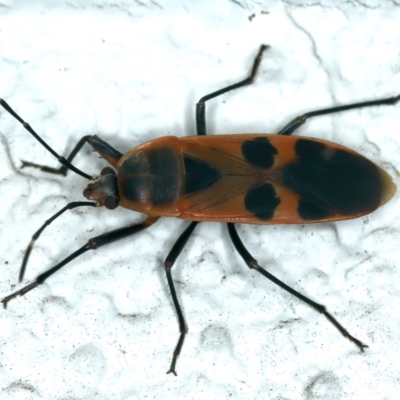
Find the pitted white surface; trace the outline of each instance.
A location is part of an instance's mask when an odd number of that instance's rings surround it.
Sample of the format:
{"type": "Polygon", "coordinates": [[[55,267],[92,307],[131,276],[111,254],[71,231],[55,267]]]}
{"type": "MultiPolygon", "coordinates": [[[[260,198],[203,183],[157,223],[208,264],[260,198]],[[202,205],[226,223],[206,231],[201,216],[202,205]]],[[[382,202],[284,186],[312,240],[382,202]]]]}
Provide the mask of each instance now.
{"type": "MultiPolygon", "coordinates": [[[[178,377],[165,375],[178,337],[178,326],[161,263],[187,222],[166,218],[141,234],[80,257],[24,297],[11,301],[7,310],[0,309],[0,399],[141,399],[145,398],[230,399],[276,398],[295,399],[398,399],[400,346],[399,293],[399,194],[386,205],[367,217],[345,222],[303,226],[240,226],[239,233],[258,263],[302,293],[325,305],[355,337],[371,346],[364,354],[339,334],[327,320],[245,266],[232,247],[224,224],[201,223],[173,268],[173,276],[190,330],[177,365],[178,377]]],[[[207,102],[208,133],[273,133],[298,114],[324,107],[400,94],[400,6],[395,2],[329,2],[285,1],[260,6],[258,2],[141,2],[131,6],[123,2],[82,2],[74,0],[52,7],[46,2],[2,2],[0,21],[0,95],[57,151],[65,155],[84,134],[97,134],[122,152],[158,136],[195,134],[194,104],[202,96],[244,78],[261,43],[272,45],[262,62],[256,81],[253,85],[207,102]]],[[[0,280],[2,297],[15,290],[19,267],[30,237],[46,219],[70,201],[81,200],[86,181],[70,172],[65,179],[20,167],[20,160],[57,165],[53,157],[4,111],[0,109],[0,191],[3,197],[0,212],[0,280]]],[[[367,156],[388,171],[399,186],[400,150],[400,105],[339,114],[310,121],[297,133],[339,142],[367,156]]],[[[33,251],[25,279],[26,283],[84,244],[88,238],[142,219],[139,214],[128,210],[77,209],[61,217],[44,232],[33,251]]],[[[77,167],[94,175],[106,164],[87,147],[76,160],[77,167]]]]}

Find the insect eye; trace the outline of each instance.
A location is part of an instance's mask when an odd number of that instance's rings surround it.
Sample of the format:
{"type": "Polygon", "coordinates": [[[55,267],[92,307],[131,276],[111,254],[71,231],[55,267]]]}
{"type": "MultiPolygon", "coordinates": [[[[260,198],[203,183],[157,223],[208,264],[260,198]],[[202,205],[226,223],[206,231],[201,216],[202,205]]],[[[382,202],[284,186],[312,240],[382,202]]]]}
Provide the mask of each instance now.
{"type": "Polygon", "coordinates": [[[106,167],[102,169],[100,175],[112,175],[116,176],[116,173],[114,169],[113,171],[113,169],[109,167],[106,167]]]}
{"type": "Polygon", "coordinates": [[[104,205],[107,209],[112,210],[118,207],[119,203],[119,201],[118,197],[112,196],[107,196],[107,198],[105,200],[104,205]]]}

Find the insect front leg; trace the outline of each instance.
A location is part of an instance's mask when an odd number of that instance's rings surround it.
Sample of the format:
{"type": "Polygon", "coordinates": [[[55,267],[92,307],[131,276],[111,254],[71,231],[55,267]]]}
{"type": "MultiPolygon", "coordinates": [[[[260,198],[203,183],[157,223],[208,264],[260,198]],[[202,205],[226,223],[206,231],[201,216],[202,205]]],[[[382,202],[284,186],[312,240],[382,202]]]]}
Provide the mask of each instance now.
{"type": "Polygon", "coordinates": [[[339,330],[342,335],[351,341],[363,352],[364,348],[368,348],[368,346],[364,344],[359,340],[351,335],[327,310],[325,306],[315,302],[293,289],[259,266],[257,262],[248,251],[243,244],[239,236],[233,223],[228,223],[228,229],[232,242],[234,246],[249,268],[254,269],[286,291],[306,303],[317,311],[322,314],[339,330]]]}
{"type": "Polygon", "coordinates": [[[201,98],[196,105],[196,125],[197,135],[206,135],[206,129],[205,106],[205,102],[211,99],[219,96],[232,90],[252,84],[255,77],[257,73],[262,57],[263,52],[271,46],[265,45],[261,45],[260,49],[255,58],[253,64],[249,77],[235,84],[230,85],[226,87],[207,95],[201,98]]]}
{"type": "Polygon", "coordinates": [[[96,151],[113,166],[116,167],[119,160],[123,154],[95,135],[87,135],[81,138],[67,158],[62,157],[57,153],[34,131],[30,125],[26,122],[11,108],[7,102],[0,98],[0,105],[10,114],[22,124],[25,129],[49,151],[52,155],[58,159],[62,166],[58,168],[51,167],[27,161],[23,161],[22,168],[27,167],[37,168],[45,172],[50,173],[63,175],[65,176],[68,170],[71,170],[87,179],[92,179],[92,177],[81,171],[71,164],[71,163],[77,154],[82,148],[85,143],[90,144],[95,151],[96,151]]]}
{"type": "Polygon", "coordinates": [[[175,308],[177,313],[179,325],[180,335],[176,346],[173,353],[173,356],[170,368],[167,372],[167,374],[172,373],[176,376],[177,374],[175,370],[177,359],[180,353],[183,346],[185,336],[188,331],[187,325],[182,312],[177,296],[172,277],[171,273],[171,269],[187,242],[194,230],[198,222],[192,222],[180,236],[172,248],[165,260],[164,263],[168,283],[175,308]]]}
{"type": "Polygon", "coordinates": [[[28,166],[38,168],[47,172],[56,174],[60,174],[65,175],[68,168],[79,175],[87,179],[92,179],[92,177],[77,168],[73,165],[71,163],[72,160],[90,136],[86,136],[81,139],[75,147],[67,159],[61,156],[56,152],[34,131],[29,124],[22,119],[8,104],[7,102],[0,98],[0,105],[10,114],[22,124],[25,129],[55,157],[57,158],[62,165],[59,169],[46,166],[28,162],[23,162],[22,167],[28,166]]]}
{"type": "MultiPolygon", "coordinates": [[[[38,169],[47,173],[57,174],[65,176],[70,168],[67,164],[65,164],[60,160],[61,156],[60,156],[59,160],[63,165],[58,168],[51,167],[46,165],[39,164],[28,161],[22,160],[22,164],[21,168],[29,167],[38,169]]],[[[87,135],[82,137],[76,145],[72,151],[66,159],[67,163],[71,163],[74,158],[91,136],[87,135]]]]}
{"type": "MultiPolygon", "coordinates": [[[[86,142],[107,161],[116,168],[119,160],[123,154],[101,139],[95,135],[86,135],[80,139],[66,160],[70,164],[77,154],[81,149],[86,142]]],[[[22,168],[27,167],[32,167],[37,168],[45,172],[62,175],[66,176],[67,172],[70,168],[63,164],[60,168],[55,168],[26,161],[22,161],[22,168]]]]}
{"type": "Polygon", "coordinates": [[[4,308],[6,308],[9,301],[19,296],[23,296],[24,295],[44,282],[48,278],[64,266],[82,254],[89,250],[94,250],[105,245],[109,244],[139,232],[147,228],[157,221],[159,217],[149,217],[141,223],[118,229],[95,237],[88,240],[86,244],[53,267],[38,276],[33,283],[27,285],[1,300],[3,304],[4,308]]]}
{"type": "Polygon", "coordinates": [[[304,124],[309,118],[340,112],[349,110],[382,105],[393,105],[397,103],[400,99],[400,95],[397,96],[371,101],[362,102],[345,105],[318,110],[304,114],[295,118],[282,128],[278,133],[284,135],[290,135],[297,129],[304,124]]]}

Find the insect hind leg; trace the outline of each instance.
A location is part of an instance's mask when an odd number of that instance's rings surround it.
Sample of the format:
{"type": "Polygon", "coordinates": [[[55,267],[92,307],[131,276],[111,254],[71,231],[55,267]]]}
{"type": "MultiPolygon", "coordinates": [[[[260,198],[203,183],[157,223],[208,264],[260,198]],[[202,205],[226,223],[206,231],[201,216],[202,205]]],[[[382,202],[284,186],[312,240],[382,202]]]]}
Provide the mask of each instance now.
{"type": "Polygon", "coordinates": [[[349,110],[382,105],[393,105],[397,103],[400,99],[400,95],[396,96],[377,100],[354,103],[346,105],[328,108],[323,109],[310,112],[304,114],[295,118],[282,128],[278,133],[282,135],[290,135],[297,129],[301,126],[306,123],[309,118],[326,115],[349,110]]]}
{"type": "Polygon", "coordinates": [[[263,52],[271,46],[265,45],[261,45],[261,46],[254,60],[250,74],[247,78],[235,84],[230,85],[205,96],[200,99],[196,105],[196,125],[197,135],[206,135],[205,102],[211,99],[219,96],[232,90],[237,89],[244,86],[252,84],[254,79],[256,75],[261,61],[263,52]]]}
{"type": "Polygon", "coordinates": [[[293,289],[258,265],[257,261],[251,255],[243,244],[239,236],[233,223],[227,223],[230,237],[234,246],[249,268],[254,269],[283,289],[307,304],[326,317],[339,331],[342,335],[351,341],[363,352],[368,346],[364,344],[359,340],[350,334],[327,310],[325,306],[315,302],[293,289]]]}

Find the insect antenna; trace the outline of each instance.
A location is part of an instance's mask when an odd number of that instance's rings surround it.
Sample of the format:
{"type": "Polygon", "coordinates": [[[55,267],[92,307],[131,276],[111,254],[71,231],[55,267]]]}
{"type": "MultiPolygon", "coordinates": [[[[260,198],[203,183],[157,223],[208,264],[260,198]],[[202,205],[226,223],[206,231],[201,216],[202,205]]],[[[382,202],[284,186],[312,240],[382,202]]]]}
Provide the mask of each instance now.
{"type": "Polygon", "coordinates": [[[79,150],[87,140],[88,136],[86,136],[80,140],[74,149],[71,154],[67,159],[61,156],[52,149],[31,127],[28,123],[23,120],[8,104],[8,103],[0,97],[0,105],[10,114],[21,123],[26,130],[38,141],[55,157],[56,157],[63,167],[59,170],[51,168],[28,162],[23,162],[23,167],[27,166],[39,168],[47,172],[53,173],[57,173],[65,175],[66,169],[68,169],[89,180],[93,178],[74,166],[70,161],[71,161],[79,150]]]}
{"type": "Polygon", "coordinates": [[[80,202],[72,202],[68,204],[47,220],[45,222],[40,228],[32,237],[26,250],[21,266],[19,276],[19,282],[22,281],[25,273],[27,264],[32,250],[35,243],[45,228],[49,225],[66,211],[79,207],[84,206],[90,206],[95,207],[97,203],[93,202],[78,201],[80,202]]]}

